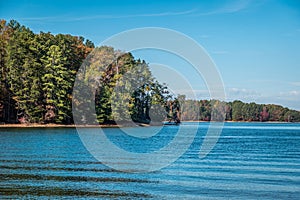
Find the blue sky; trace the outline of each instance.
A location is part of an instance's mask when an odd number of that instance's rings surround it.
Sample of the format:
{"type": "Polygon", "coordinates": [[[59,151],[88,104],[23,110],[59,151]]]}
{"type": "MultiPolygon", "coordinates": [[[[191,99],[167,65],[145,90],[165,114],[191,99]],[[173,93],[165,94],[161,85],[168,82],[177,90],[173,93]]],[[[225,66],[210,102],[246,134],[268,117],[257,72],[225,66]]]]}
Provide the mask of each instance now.
{"type": "MultiPolygon", "coordinates": [[[[215,62],[224,82],[228,100],[238,99],[248,102],[254,101],[258,103],[274,103],[300,110],[300,1],[250,1],[246,0],[236,1],[140,1],[91,1],[87,0],[83,1],[4,1],[0,0],[0,17],[7,20],[14,19],[27,26],[36,32],[66,33],[83,36],[98,44],[110,36],[129,29],[147,27],[160,27],[172,29],[183,33],[197,41],[208,53],[215,62]]],[[[167,55],[144,51],[133,53],[150,63],[154,62],[172,65],[176,65],[177,61],[168,61],[171,57],[167,55]]],[[[198,94],[199,98],[207,96],[203,82],[199,81],[198,94]]],[[[191,82],[198,82],[191,77],[191,82]]]]}

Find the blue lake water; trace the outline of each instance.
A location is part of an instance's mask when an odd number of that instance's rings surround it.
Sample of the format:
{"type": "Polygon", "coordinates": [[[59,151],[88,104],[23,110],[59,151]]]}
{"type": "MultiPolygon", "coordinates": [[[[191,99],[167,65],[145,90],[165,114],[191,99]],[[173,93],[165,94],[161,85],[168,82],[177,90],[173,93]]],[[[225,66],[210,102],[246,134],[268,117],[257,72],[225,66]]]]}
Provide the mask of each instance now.
{"type": "MultiPolygon", "coordinates": [[[[127,151],[141,153],[150,153],[160,149],[171,142],[179,128],[188,133],[191,128],[199,127],[196,136],[186,152],[177,160],[168,166],[153,172],[135,173],[118,171],[103,164],[92,156],[82,143],[75,128],[0,128],[0,198],[34,198],[47,199],[51,198],[112,199],[299,199],[300,195],[300,124],[294,123],[226,123],[219,139],[212,151],[205,158],[199,159],[199,151],[207,130],[209,123],[184,123],[180,126],[167,126],[160,128],[159,133],[149,138],[138,138],[130,136],[116,128],[103,129],[109,140],[119,147],[127,151]]],[[[125,131],[144,134],[157,131],[158,127],[146,127],[142,128],[124,128],[125,131]]],[[[85,129],[86,133],[98,131],[94,128],[85,129]]],[[[159,158],[152,162],[160,162],[159,158]]]]}

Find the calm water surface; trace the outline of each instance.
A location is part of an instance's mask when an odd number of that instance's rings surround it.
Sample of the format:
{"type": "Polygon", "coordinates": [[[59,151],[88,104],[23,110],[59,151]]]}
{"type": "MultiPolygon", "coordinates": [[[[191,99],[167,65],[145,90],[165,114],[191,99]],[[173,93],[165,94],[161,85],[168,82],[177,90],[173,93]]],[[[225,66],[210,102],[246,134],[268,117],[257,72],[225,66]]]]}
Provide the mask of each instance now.
{"type": "MultiPolygon", "coordinates": [[[[260,123],[226,123],[218,142],[209,155],[203,159],[199,159],[199,151],[209,123],[183,123],[180,127],[188,131],[193,126],[199,126],[197,135],[187,152],[171,165],[158,171],[147,173],[130,173],[120,172],[110,168],[93,158],[83,145],[75,129],[71,128],[34,128],[18,129],[14,128],[0,129],[0,190],[1,198],[34,198],[47,199],[51,198],[114,199],[299,199],[300,195],[300,124],[260,123]]],[[[123,149],[134,152],[150,152],[161,148],[172,140],[179,127],[173,126],[161,128],[160,133],[148,139],[139,139],[126,135],[116,128],[105,129],[108,138],[123,149]]],[[[151,131],[156,127],[144,127],[136,130],[151,131]]]]}

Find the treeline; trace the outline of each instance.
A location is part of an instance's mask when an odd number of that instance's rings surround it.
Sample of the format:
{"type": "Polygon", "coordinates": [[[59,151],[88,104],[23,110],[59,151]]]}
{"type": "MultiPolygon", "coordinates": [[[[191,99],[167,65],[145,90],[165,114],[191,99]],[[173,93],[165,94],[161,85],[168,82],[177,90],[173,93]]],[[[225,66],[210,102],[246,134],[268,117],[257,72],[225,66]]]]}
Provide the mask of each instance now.
{"type": "Polygon", "coordinates": [[[187,100],[182,94],[176,98],[169,93],[167,86],[158,82],[152,75],[147,62],[134,58],[131,53],[126,53],[104,46],[95,48],[92,42],[81,37],[61,34],[54,35],[50,33],[34,33],[28,28],[13,20],[8,23],[1,19],[0,27],[0,123],[49,123],[70,124],[74,123],[72,104],[81,111],[76,113],[79,117],[79,123],[126,123],[131,121],[144,123],[159,122],[167,119],[193,121],[203,120],[208,121],[230,120],[239,121],[286,121],[291,122],[300,121],[300,113],[277,105],[262,105],[237,101],[227,103],[216,100],[187,100]],[[94,108],[89,108],[89,100],[96,102],[94,108]]]}
{"type": "MultiPolygon", "coordinates": [[[[1,19],[0,28],[1,55],[0,78],[0,122],[5,123],[54,123],[69,124],[74,122],[72,110],[73,88],[77,73],[84,61],[84,72],[79,74],[78,81],[92,86],[94,90],[93,96],[95,101],[96,121],[100,123],[110,123],[131,121],[147,123],[154,121],[163,121],[167,109],[171,116],[173,111],[177,109],[174,105],[172,97],[168,92],[166,86],[158,83],[153,77],[145,61],[137,60],[129,53],[123,53],[110,47],[103,47],[95,48],[92,42],[81,37],[61,34],[56,35],[41,32],[37,34],[13,20],[8,23],[1,19]]],[[[83,90],[81,91],[82,99],[78,98],[73,102],[75,106],[84,108],[86,101],[83,90]]],[[[81,113],[80,123],[94,123],[89,120],[87,115],[92,113],[81,113]]]]}
{"type": "Polygon", "coordinates": [[[36,123],[46,122],[71,123],[72,119],[71,107],[72,89],[76,73],[80,66],[83,60],[94,47],[92,42],[81,37],[60,34],[54,35],[42,32],[38,34],[33,33],[30,29],[13,20],[8,23],[4,20],[0,21],[0,51],[1,55],[0,66],[0,122],[12,123],[19,122],[23,123],[27,122],[36,123]]]}
{"type": "Polygon", "coordinates": [[[292,122],[300,122],[300,112],[295,110],[291,110],[283,107],[279,105],[269,104],[257,104],[253,102],[251,103],[246,103],[237,100],[232,102],[224,102],[216,100],[185,100],[185,96],[178,96],[181,102],[181,119],[185,121],[205,121],[216,120],[214,121],[223,120],[223,116],[226,121],[258,121],[262,122],[269,121],[292,122]],[[211,112],[214,108],[215,112],[211,112]]]}

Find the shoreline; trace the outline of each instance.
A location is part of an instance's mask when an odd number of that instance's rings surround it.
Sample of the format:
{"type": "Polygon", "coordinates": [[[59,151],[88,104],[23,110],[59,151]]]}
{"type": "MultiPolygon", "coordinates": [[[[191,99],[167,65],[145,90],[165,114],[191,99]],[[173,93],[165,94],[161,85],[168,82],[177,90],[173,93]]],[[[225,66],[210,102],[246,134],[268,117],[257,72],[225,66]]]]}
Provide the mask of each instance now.
{"type": "Polygon", "coordinates": [[[0,128],[118,128],[123,126],[110,124],[102,125],[78,125],[72,124],[68,125],[58,124],[0,124],[0,128]]]}
{"type": "MultiPolygon", "coordinates": [[[[0,129],[3,128],[112,128],[131,127],[136,127],[134,126],[124,126],[116,124],[111,124],[91,125],[80,125],[70,124],[66,125],[62,124],[0,124],[0,129]]],[[[224,123],[276,123],[281,124],[296,123],[300,123],[300,122],[291,122],[271,121],[261,122],[259,121],[224,121],[224,123]]],[[[145,127],[156,126],[158,125],[154,125],[140,123],[135,126],[137,127],[145,127]]],[[[213,123],[216,121],[181,121],[184,122],[190,122],[203,123],[207,123],[211,122],[213,123]]]]}

